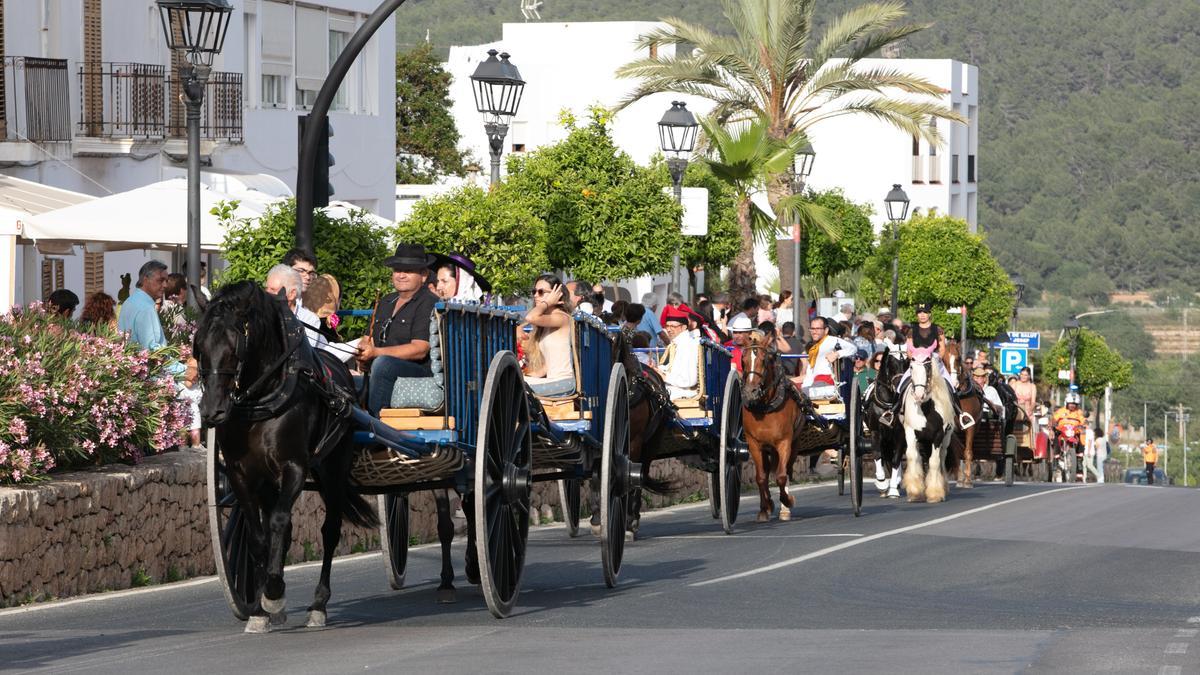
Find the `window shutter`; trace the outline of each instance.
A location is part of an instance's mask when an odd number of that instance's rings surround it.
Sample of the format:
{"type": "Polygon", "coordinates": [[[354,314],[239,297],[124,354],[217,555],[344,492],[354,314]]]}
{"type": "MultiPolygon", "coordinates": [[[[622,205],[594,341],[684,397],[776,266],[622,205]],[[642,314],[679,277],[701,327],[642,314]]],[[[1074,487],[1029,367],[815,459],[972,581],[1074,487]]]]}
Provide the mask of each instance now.
{"type": "Polygon", "coordinates": [[[264,1],[262,5],[262,19],[260,23],[262,32],[262,58],[264,62],[289,66],[289,76],[293,57],[293,40],[294,36],[293,23],[293,6],[269,1],[264,1]]]}
{"type": "Polygon", "coordinates": [[[328,72],[328,24],[325,10],[303,7],[296,7],[296,44],[300,47],[296,54],[296,86],[301,89],[319,91],[328,72]]]}
{"type": "Polygon", "coordinates": [[[86,252],[84,255],[84,290],[85,298],[96,292],[102,292],[104,289],[104,252],[86,252]]]}
{"type": "Polygon", "coordinates": [[[65,286],[65,269],[64,260],[60,258],[45,258],[42,262],[42,298],[45,302],[54,291],[65,286]]]}
{"type": "Polygon", "coordinates": [[[83,115],[88,135],[99,136],[102,132],[103,116],[102,33],[102,0],[84,0],[83,9],[83,58],[84,62],[82,79],[83,115]]]}

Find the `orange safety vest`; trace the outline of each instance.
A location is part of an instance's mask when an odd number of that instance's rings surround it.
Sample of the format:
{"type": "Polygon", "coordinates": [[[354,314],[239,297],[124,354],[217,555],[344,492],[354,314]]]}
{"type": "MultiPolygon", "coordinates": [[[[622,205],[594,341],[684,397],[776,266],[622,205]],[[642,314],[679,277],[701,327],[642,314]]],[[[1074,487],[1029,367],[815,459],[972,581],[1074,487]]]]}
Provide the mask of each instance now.
{"type": "Polygon", "coordinates": [[[1144,462],[1148,464],[1157,464],[1158,454],[1155,445],[1151,443],[1143,447],[1142,451],[1144,462]]]}

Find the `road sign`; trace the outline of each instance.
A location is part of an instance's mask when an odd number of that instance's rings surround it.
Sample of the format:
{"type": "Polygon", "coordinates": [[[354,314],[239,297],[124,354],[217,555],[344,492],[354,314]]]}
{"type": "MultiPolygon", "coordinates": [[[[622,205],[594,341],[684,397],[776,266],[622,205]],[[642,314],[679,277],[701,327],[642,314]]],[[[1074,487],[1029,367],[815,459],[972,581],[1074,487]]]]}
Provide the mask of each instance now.
{"type": "Polygon", "coordinates": [[[999,349],[1016,348],[1038,350],[1040,349],[1040,333],[1035,331],[1033,332],[1026,332],[1010,331],[1008,334],[1008,341],[1004,342],[996,342],[993,346],[999,349]]]}
{"type": "Polygon", "coordinates": [[[999,366],[1000,372],[1006,375],[1014,375],[1027,366],[1028,360],[1028,353],[1026,349],[1022,348],[1002,348],[999,353],[999,366]]]}
{"type": "MultiPolygon", "coordinates": [[[[704,188],[684,187],[681,192],[681,203],[683,210],[683,216],[681,224],[681,233],[685,236],[705,236],[708,232],[708,190],[704,188]]],[[[662,188],[666,194],[673,196],[672,188],[662,188]]]]}

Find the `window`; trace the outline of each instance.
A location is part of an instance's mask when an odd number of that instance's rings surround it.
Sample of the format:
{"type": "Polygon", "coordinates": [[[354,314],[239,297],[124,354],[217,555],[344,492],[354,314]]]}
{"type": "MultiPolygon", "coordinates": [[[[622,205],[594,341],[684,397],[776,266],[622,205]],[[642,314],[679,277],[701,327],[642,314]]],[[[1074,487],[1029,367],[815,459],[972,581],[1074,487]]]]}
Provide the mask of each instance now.
{"type": "Polygon", "coordinates": [[[524,152],[526,147],[524,143],[512,143],[512,152],[524,152]]]}
{"type": "Polygon", "coordinates": [[[295,39],[293,6],[265,0],[262,5],[263,18],[260,24],[262,31],[262,99],[264,107],[286,107],[290,81],[293,71],[294,37],[295,39]]]}
{"type": "Polygon", "coordinates": [[[911,167],[912,177],[911,179],[913,183],[923,183],[924,179],[922,158],[920,156],[920,138],[915,133],[912,137],[912,154],[911,167]]]}
{"type": "Polygon", "coordinates": [[[955,154],[951,156],[951,183],[956,184],[960,183],[959,176],[959,155],[955,154]]]}
{"type": "Polygon", "coordinates": [[[295,17],[295,44],[302,47],[296,51],[295,66],[295,88],[297,93],[296,102],[297,107],[311,107],[328,73],[329,63],[327,52],[318,47],[328,45],[328,32],[326,11],[321,9],[297,6],[295,17]]]}
{"type": "Polygon", "coordinates": [[[44,258],[42,261],[41,271],[42,275],[41,284],[43,301],[47,300],[53,291],[65,287],[65,261],[61,258],[44,258]]]}
{"type": "Polygon", "coordinates": [[[258,71],[259,56],[257,48],[258,40],[256,15],[248,12],[244,16],[244,35],[243,100],[247,105],[251,105],[258,100],[254,86],[260,75],[258,71]]]}
{"type": "Polygon", "coordinates": [[[967,155],[967,183],[977,183],[976,174],[976,155],[967,155]]]}
{"type": "MultiPolygon", "coordinates": [[[[331,29],[328,33],[328,61],[330,70],[349,41],[350,33],[331,29]]],[[[348,111],[350,107],[348,91],[350,83],[354,81],[354,69],[352,68],[335,95],[331,108],[337,111],[348,111]]],[[[331,27],[333,22],[331,17],[331,27]]]]}

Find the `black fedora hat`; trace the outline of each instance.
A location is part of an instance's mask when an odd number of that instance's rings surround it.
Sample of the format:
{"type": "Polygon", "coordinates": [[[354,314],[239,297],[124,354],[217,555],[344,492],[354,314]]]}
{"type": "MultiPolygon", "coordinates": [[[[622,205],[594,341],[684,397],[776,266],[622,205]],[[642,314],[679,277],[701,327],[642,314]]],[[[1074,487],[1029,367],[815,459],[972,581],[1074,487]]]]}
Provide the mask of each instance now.
{"type": "Polygon", "coordinates": [[[434,261],[431,267],[438,268],[446,264],[452,265],[470,274],[478,286],[483,292],[490,293],[492,289],[491,283],[476,270],[476,265],[470,258],[463,254],[455,252],[445,255],[436,253],[432,254],[434,261]]]}
{"type": "Polygon", "coordinates": [[[382,264],[387,267],[396,268],[421,269],[429,267],[434,262],[434,256],[426,254],[425,247],[420,244],[408,244],[402,243],[397,245],[395,254],[383,260],[382,264]]]}

